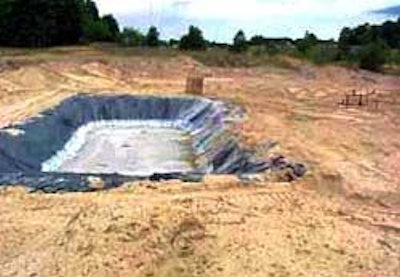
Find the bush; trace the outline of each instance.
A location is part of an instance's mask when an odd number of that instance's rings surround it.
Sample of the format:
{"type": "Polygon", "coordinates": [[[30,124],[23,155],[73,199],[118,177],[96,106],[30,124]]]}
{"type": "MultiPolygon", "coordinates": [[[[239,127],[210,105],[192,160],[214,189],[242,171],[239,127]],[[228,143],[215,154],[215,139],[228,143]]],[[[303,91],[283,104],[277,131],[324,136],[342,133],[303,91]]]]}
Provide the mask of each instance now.
{"type": "Polygon", "coordinates": [[[299,40],[296,42],[297,48],[299,52],[304,54],[314,46],[318,44],[318,39],[314,34],[307,31],[303,39],[299,40]]]}
{"type": "Polygon", "coordinates": [[[208,51],[204,51],[200,52],[198,51],[194,52],[190,52],[190,54],[194,59],[207,66],[231,68],[232,67],[236,68],[239,67],[246,67],[251,66],[249,57],[245,54],[239,53],[233,53],[232,51],[221,49],[211,49],[208,51]]]}
{"type": "Polygon", "coordinates": [[[376,41],[368,44],[367,45],[362,47],[360,52],[359,55],[359,64],[360,68],[373,71],[380,71],[385,63],[386,61],[386,52],[387,48],[385,44],[384,43],[380,41],[376,41]]]}
{"type": "Polygon", "coordinates": [[[391,50],[390,53],[387,58],[387,62],[393,65],[400,65],[400,50],[391,50]]]}
{"type": "Polygon", "coordinates": [[[124,28],[124,29],[120,36],[120,41],[123,46],[130,46],[128,47],[137,46],[141,46],[144,44],[145,38],[143,34],[139,31],[133,28],[124,28]]]}
{"type": "Polygon", "coordinates": [[[265,46],[260,46],[256,45],[258,46],[253,46],[249,47],[249,49],[248,53],[253,57],[261,57],[267,54],[268,54],[265,46]]]}
{"type": "Polygon", "coordinates": [[[314,46],[308,51],[306,55],[308,56],[310,60],[316,64],[326,64],[334,62],[338,60],[339,58],[339,49],[331,46],[327,46],[319,44],[314,46]]]}
{"type": "Polygon", "coordinates": [[[274,56],[284,51],[284,50],[278,48],[278,46],[272,43],[268,43],[265,47],[265,49],[268,54],[268,55],[273,56],[274,56]]]}

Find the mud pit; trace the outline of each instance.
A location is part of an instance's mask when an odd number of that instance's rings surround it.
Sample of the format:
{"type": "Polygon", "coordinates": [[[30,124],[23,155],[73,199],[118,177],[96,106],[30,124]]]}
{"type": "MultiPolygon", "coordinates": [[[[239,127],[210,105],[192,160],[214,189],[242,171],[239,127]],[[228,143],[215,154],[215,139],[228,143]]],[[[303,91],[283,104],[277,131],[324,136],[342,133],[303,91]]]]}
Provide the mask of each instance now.
{"type": "Polygon", "coordinates": [[[117,187],[125,182],[149,178],[153,180],[178,179],[189,181],[200,181],[205,174],[252,174],[276,168],[293,170],[300,178],[304,173],[304,166],[297,164],[292,164],[284,160],[270,161],[256,160],[251,152],[242,148],[238,140],[230,130],[233,116],[230,109],[222,102],[196,97],[166,97],[144,96],[81,96],[77,95],[64,101],[58,106],[20,124],[1,130],[0,135],[0,185],[22,185],[47,192],[68,191],[90,191],[92,177],[102,178],[105,188],[117,187]]]}

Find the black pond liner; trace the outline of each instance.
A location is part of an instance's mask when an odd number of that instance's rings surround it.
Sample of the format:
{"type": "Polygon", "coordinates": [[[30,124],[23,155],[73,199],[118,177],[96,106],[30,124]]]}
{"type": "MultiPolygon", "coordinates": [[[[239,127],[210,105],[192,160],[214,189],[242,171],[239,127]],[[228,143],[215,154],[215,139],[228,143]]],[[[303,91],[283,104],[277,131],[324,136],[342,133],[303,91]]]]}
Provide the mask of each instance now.
{"type": "Polygon", "coordinates": [[[174,179],[180,179],[184,181],[201,181],[203,176],[208,173],[221,174],[251,174],[261,172],[277,166],[282,167],[293,167],[298,173],[299,177],[305,174],[305,168],[300,165],[295,165],[285,162],[280,164],[275,161],[255,161],[250,153],[240,148],[236,140],[230,133],[225,120],[228,111],[222,103],[203,98],[191,97],[165,97],[120,95],[122,96],[98,96],[78,95],[65,100],[56,107],[45,111],[38,116],[30,119],[18,125],[14,125],[0,131],[0,186],[10,186],[23,185],[33,191],[56,192],[85,192],[94,190],[91,185],[90,180],[94,177],[100,178],[104,183],[104,189],[117,187],[128,181],[147,179],[155,181],[174,179]],[[197,159],[195,172],[181,173],[155,174],[149,177],[94,174],[42,173],[42,164],[61,150],[78,128],[92,122],[103,121],[117,121],[120,120],[161,120],[176,121],[179,126],[192,134],[193,147],[197,159]],[[13,133],[9,130],[17,130],[18,134],[13,133]]]}

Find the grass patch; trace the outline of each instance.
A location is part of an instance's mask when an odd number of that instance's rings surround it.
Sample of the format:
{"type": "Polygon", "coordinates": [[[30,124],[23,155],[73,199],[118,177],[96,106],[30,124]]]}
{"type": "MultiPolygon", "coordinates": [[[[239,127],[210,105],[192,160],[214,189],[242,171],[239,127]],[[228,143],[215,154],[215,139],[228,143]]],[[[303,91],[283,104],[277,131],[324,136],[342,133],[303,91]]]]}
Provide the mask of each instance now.
{"type": "Polygon", "coordinates": [[[167,48],[163,47],[156,48],[142,47],[123,47],[117,44],[108,43],[98,43],[90,45],[96,50],[100,51],[107,55],[121,57],[141,57],[150,58],[155,57],[160,58],[171,58],[176,57],[182,54],[182,52],[176,49],[167,48]]]}
{"type": "Polygon", "coordinates": [[[213,67],[238,68],[270,66],[289,69],[293,69],[292,64],[281,56],[279,55],[270,55],[267,53],[263,53],[248,51],[244,53],[235,53],[225,49],[211,49],[201,52],[185,52],[194,59],[207,66],[213,67]]]}

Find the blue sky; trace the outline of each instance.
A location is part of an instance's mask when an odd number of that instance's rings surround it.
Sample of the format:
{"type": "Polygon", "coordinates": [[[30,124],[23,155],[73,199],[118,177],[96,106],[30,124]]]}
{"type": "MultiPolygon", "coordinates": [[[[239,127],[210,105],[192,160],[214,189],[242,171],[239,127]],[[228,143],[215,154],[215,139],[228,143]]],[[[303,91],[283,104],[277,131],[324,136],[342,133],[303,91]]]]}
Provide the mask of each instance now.
{"type": "Polygon", "coordinates": [[[144,30],[151,25],[157,26],[161,32],[163,38],[179,37],[186,32],[189,25],[199,26],[203,31],[206,39],[227,42],[231,41],[238,29],[243,29],[248,37],[257,34],[272,37],[281,37],[285,36],[294,38],[303,37],[306,30],[313,32],[319,37],[323,39],[337,38],[343,26],[355,26],[365,22],[379,23],[389,19],[393,19],[397,16],[371,12],[389,7],[400,5],[400,0],[96,0],[102,14],[111,13],[115,15],[122,26],[132,26],[144,30]]]}

